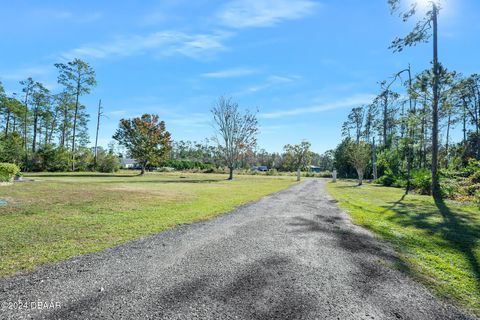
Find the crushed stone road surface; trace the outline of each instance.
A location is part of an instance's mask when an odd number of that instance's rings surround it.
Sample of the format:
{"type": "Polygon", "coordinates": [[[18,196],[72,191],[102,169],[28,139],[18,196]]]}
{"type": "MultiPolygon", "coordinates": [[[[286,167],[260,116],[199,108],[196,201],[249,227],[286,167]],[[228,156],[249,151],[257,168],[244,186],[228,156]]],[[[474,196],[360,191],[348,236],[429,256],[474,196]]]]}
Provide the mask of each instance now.
{"type": "Polygon", "coordinates": [[[374,239],[367,231],[353,225],[325,191],[324,181],[312,179],[211,220],[182,226],[97,253],[77,257],[58,264],[41,267],[34,272],[0,280],[0,319],[343,319],[472,319],[455,308],[439,301],[424,287],[393,267],[398,262],[393,251],[387,246],[374,239]],[[11,310],[12,303],[19,300],[29,305],[21,310],[11,310]],[[37,308],[32,308],[31,302],[37,302],[37,308]]]}

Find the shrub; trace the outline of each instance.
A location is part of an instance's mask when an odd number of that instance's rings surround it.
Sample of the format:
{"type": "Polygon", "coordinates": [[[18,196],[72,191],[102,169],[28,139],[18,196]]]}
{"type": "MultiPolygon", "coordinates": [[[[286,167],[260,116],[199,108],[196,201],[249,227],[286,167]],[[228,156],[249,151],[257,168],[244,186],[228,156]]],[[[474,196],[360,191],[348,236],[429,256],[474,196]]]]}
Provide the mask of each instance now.
{"type": "Polygon", "coordinates": [[[267,176],[274,176],[278,175],[278,173],[277,169],[269,169],[266,173],[267,176]]]}
{"type": "Polygon", "coordinates": [[[197,161],[183,160],[165,160],[158,163],[159,168],[160,167],[170,167],[180,171],[187,170],[194,170],[192,169],[205,170],[212,169],[213,165],[209,163],[205,163],[197,161]]]}
{"type": "Polygon", "coordinates": [[[14,164],[8,163],[0,163],[0,181],[9,181],[18,174],[20,173],[20,170],[18,166],[14,164]]]}
{"type": "Polygon", "coordinates": [[[406,187],[408,182],[407,181],[404,177],[398,176],[393,178],[395,179],[394,180],[392,184],[393,187],[401,188],[405,188],[406,187]]]}
{"type": "Polygon", "coordinates": [[[51,145],[46,145],[37,150],[31,157],[30,166],[30,171],[50,171],[48,172],[68,171],[71,167],[71,154],[66,148],[60,147],[56,148],[51,145]]]}
{"type": "Polygon", "coordinates": [[[375,183],[381,184],[385,186],[392,186],[394,183],[396,179],[396,178],[391,171],[387,170],[384,175],[375,180],[375,183]]]}
{"type": "Polygon", "coordinates": [[[105,173],[110,173],[117,172],[120,168],[120,162],[118,157],[114,154],[110,152],[98,152],[97,155],[97,171],[105,173]]]}
{"type": "Polygon", "coordinates": [[[416,170],[412,172],[411,181],[411,187],[419,193],[424,195],[428,195],[431,194],[431,186],[432,180],[430,171],[425,169],[421,169],[423,170],[416,170]]]}
{"type": "Polygon", "coordinates": [[[442,197],[454,199],[457,195],[458,192],[460,188],[459,184],[456,179],[449,178],[445,178],[440,180],[440,187],[442,195],[442,197]]]}

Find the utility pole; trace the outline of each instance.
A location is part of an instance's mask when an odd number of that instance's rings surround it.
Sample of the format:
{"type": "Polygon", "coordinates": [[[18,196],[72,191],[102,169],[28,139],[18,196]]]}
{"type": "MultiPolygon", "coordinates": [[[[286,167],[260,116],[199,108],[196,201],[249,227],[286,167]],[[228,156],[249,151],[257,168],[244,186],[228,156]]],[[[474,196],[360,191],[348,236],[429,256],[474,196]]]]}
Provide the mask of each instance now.
{"type": "Polygon", "coordinates": [[[97,154],[98,140],[98,136],[100,124],[100,119],[103,113],[102,112],[101,100],[100,98],[98,106],[97,121],[96,136],[95,140],[94,159],[94,166],[96,169],[97,161],[97,154]]]}

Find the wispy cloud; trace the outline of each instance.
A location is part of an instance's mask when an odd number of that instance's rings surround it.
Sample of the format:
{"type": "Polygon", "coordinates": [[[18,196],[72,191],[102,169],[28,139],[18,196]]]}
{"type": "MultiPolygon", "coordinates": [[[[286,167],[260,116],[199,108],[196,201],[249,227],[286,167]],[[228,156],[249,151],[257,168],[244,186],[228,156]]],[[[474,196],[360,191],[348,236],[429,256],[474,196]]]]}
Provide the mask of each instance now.
{"type": "Polygon", "coordinates": [[[231,69],[227,69],[214,72],[206,73],[202,74],[203,77],[212,78],[229,78],[246,76],[258,73],[258,70],[257,70],[250,68],[233,68],[231,69]]]}
{"type": "Polygon", "coordinates": [[[300,79],[300,77],[298,76],[284,76],[272,75],[267,78],[264,82],[259,84],[250,86],[243,90],[236,93],[234,94],[237,95],[242,95],[255,93],[282,85],[292,83],[300,79]]]}
{"type": "Polygon", "coordinates": [[[174,55],[175,53],[194,58],[201,58],[207,53],[213,52],[226,49],[222,42],[231,35],[229,33],[221,32],[209,34],[188,34],[176,31],[162,31],[152,33],[145,35],[135,35],[118,37],[102,44],[95,44],[85,45],[61,54],[61,57],[69,60],[77,57],[84,58],[88,58],[103,59],[111,57],[124,57],[142,54],[153,51],[154,54],[162,56],[174,55]]]}
{"type": "Polygon", "coordinates": [[[279,118],[292,116],[296,116],[306,114],[319,113],[335,109],[345,108],[357,106],[370,103],[376,96],[372,94],[359,94],[347,98],[322,104],[306,107],[302,107],[283,110],[267,113],[263,113],[259,115],[260,118],[269,119],[279,118]]]}
{"type": "Polygon", "coordinates": [[[234,0],[225,5],[218,15],[218,17],[223,25],[234,28],[263,27],[273,26],[285,20],[289,20],[301,18],[312,13],[319,3],[311,0],[234,0]]]}

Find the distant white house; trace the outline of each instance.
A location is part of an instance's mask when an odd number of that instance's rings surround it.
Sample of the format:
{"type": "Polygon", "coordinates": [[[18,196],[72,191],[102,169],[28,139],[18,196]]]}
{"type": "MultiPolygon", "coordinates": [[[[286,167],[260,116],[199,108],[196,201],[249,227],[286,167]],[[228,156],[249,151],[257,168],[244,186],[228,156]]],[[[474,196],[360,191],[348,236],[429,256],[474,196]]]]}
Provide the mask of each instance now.
{"type": "Polygon", "coordinates": [[[139,166],[138,162],[134,159],[128,158],[121,158],[121,167],[124,169],[135,169],[139,167],[139,166]]]}

